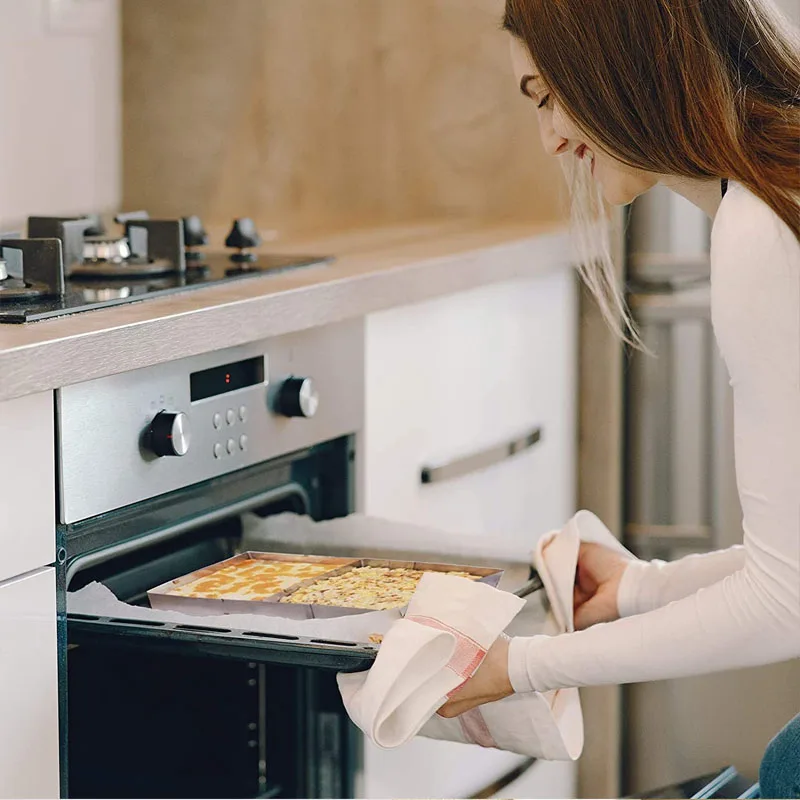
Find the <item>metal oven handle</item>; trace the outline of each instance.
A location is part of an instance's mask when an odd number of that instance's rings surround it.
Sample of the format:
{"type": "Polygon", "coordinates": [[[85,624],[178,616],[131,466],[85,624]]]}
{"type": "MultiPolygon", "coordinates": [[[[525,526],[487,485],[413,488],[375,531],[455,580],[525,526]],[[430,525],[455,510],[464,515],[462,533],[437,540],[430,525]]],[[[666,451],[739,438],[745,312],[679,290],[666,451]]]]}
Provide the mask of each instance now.
{"type": "Polygon", "coordinates": [[[532,447],[541,440],[542,432],[541,427],[536,427],[527,433],[511,440],[488,448],[484,450],[441,464],[433,466],[422,466],[420,473],[420,482],[423,484],[440,483],[444,481],[464,476],[468,474],[500,463],[519,453],[532,447]]]}
{"type": "Polygon", "coordinates": [[[310,499],[304,487],[294,481],[201,514],[188,520],[184,520],[169,526],[135,538],[122,541],[100,550],[91,551],[76,558],[66,566],[66,586],[68,587],[75,574],[83,570],[106,562],[114,558],[166,541],[195,528],[204,526],[249,510],[281,500],[293,495],[300,495],[306,509],[310,508],[310,499]]]}

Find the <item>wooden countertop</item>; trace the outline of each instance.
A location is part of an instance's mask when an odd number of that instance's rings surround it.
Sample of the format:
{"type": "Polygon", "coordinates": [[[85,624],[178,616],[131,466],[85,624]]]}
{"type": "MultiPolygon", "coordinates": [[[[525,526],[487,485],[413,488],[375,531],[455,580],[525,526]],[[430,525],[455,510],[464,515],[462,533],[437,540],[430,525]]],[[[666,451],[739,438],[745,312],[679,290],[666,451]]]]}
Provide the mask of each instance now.
{"type": "Polygon", "coordinates": [[[483,225],[472,220],[346,232],[268,247],[273,252],[313,252],[336,255],[333,264],[240,281],[24,325],[0,325],[0,401],[87,380],[326,324],[506,280],[531,276],[570,266],[567,229],[556,225],[483,225]]]}

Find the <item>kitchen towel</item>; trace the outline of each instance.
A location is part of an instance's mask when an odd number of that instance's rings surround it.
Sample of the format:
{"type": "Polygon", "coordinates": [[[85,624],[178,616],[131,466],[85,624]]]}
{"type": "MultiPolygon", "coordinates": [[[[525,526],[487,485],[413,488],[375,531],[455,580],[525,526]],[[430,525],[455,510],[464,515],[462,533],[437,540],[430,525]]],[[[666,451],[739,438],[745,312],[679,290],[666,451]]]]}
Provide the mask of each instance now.
{"type": "MultiPolygon", "coordinates": [[[[359,728],[380,747],[391,748],[403,744],[416,735],[482,745],[549,760],[575,760],[583,748],[583,723],[578,690],[573,688],[544,693],[517,694],[476,708],[454,719],[444,719],[435,712],[477,670],[490,646],[521,609],[525,602],[511,594],[466,579],[426,573],[411,600],[405,618],[394,623],[387,632],[373,667],[367,672],[338,675],[338,683],[346,709],[359,728]]],[[[550,604],[550,632],[556,634],[573,631],[573,588],[581,539],[601,543],[628,554],[595,515],[582,510],[561,529],[541,537],[532,558],[543,582],[550,604]]]]}

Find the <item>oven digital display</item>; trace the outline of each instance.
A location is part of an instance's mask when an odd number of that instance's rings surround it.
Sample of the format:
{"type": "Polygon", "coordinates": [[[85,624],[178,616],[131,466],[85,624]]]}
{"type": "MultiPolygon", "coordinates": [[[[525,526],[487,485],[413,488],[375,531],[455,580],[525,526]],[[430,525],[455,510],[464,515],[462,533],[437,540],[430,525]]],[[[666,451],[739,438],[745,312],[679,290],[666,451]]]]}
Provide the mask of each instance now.
{"type": "Polygon", "coordinates": [[[190,374],[190,394],[192,402],[220,395],[246,387],[263,383],[265,371],[263,355],[234,363],[220,366],[190,374]]]}

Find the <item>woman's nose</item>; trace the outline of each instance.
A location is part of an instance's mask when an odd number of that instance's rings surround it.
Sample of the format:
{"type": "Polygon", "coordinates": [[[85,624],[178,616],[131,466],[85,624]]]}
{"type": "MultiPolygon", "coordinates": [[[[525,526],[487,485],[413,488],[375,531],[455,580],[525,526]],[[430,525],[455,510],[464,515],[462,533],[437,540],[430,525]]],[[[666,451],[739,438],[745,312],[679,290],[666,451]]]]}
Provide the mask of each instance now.
{"type": "Polygon", "coordinates": [[[543,129],[543,133],[546,134],[545,147],[549,155],[556,156],[560,155],[569,150],[570,136],[574,135],[574,131],[567,118],[563,113],[560,103],[557,101],[553,101],[552,112],[547,124],[543,129]]]}
{"type": "Polygon", "coordinates": [[[559,156],[568,150],[569,144],[568,140],[556,133],[552,125],[547,126],[542,126],[541,133],[543,145],[548,155],[553,156],[559,156]]]}

